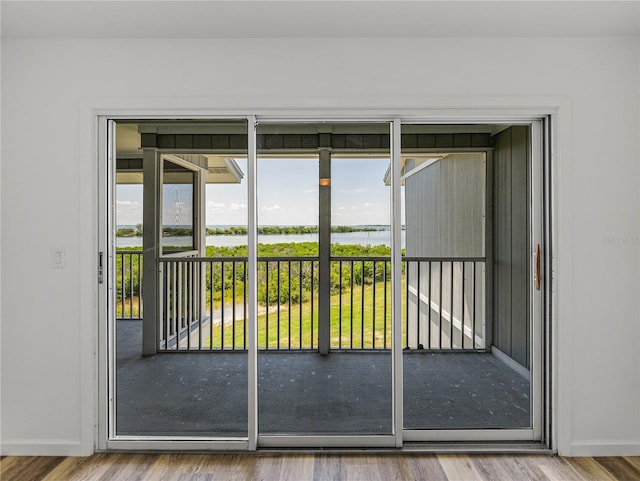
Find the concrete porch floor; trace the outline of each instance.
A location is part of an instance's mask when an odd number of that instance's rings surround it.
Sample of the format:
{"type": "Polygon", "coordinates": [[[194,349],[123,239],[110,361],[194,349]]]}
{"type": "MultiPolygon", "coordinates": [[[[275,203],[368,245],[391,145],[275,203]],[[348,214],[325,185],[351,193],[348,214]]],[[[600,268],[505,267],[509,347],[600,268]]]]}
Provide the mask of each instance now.
{"type": "MultiPolygon", "coordinates": [[[[247,353],[195,353],[163,354],[145,358],[140,356],[141,321],[117,321],[116,397],[116,431],[118,435],[147,436],[247,436],[247,353]]],[[[258,357],[259,393],[259,434],[389,434],[392,427],[391,352],[336,352],[324,357],[312,352],[261,352],[258,357]]],[[[463,429],[522,428],[530,425],[530,382],[489,353],[406,353],[403,357],[404,383],[404,427],[408,429],[463,429]]]]}

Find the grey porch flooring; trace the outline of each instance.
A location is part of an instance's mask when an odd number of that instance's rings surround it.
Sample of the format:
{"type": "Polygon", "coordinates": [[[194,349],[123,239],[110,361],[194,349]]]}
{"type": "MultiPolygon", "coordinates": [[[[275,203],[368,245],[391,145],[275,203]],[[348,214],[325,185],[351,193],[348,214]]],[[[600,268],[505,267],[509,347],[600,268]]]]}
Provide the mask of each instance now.
{"type": "MultiPolygon", "coordinates": [[[[116,377],[117,399],[116,430],[118,435],[225,436],[247,436],[247,355],[242,353],[197,353],[161,354],[146,358],[140,357],[141,325],[140,321],[119,321],[117,325],[117,360],[116,377]]],[[[309,352],[261,352],[258,356],[259,392],[259,432],[285,434],[382,434],[391,432],[392,420],[391,384],[391,352],[335,352],[325,357],[309,352]]],[[[431,429],[517,428],[529,426],[529,382],[491,355],[482,353],[406,353],[404,357],[404,427],[431,429]]]]}

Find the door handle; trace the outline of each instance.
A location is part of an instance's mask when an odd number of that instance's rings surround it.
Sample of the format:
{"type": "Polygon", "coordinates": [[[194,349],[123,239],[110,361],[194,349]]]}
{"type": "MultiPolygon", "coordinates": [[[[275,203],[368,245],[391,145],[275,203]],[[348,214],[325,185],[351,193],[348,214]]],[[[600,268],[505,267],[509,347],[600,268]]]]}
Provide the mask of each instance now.
{"type": "Polygon", "coordinates": [[[98,280],[99,284],[103,284],[104,265],[103,262],[103,252],[101,251],[98,256],[98,280]]]}
{"type": "Polygon", "coordinates": [[[536,246],[535,259],[535,286],[536,290],[540,291],[541,287],[541,248],[539,242],[536,246]]]}

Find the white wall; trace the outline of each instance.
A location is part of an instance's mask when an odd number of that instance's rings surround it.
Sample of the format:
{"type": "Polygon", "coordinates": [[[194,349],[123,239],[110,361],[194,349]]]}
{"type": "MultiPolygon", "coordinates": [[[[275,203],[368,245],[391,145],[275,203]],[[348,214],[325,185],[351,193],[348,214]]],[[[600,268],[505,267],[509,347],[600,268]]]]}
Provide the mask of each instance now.
{"type": "Polygon", "coordinates": [[[568,100],[562,118],[571,120],[559,139],[557,188],[559,214],[557,371],[558,445],[562,454],[640,454],[639,209],[639,53],[636,39],[373,39],[218,40],[36,40],[2,39],[2,148],[1,185],[2,447],[3,453],[86,454],[92,451],[94,400],[92,342],[97,321],[94,258],[97,233],[95,164],[86,137],[92,133],[85,107],[121,105],[129,98],[146,100],[149,105],[175,107],[202,99],[202,108],[216,108],[216,98],[268,98],[287,107],[291,96],[308,99],[309,105],[323,105],[325,97],[343,97],[346,104],[365,98],[397,97],[402,104],[421,97],[516,96],[520,98],[561,97],[568,100]],[[66,268],[50,269],[50,250],[65,248],[66,268]]]}

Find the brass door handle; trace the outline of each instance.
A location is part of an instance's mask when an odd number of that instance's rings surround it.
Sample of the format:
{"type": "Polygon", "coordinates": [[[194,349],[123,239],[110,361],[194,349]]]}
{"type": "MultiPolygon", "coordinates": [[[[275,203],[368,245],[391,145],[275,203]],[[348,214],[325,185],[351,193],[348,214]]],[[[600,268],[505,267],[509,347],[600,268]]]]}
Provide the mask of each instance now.
{"type": "Polygon", "coordinates": [[[536,247],[535,260],[535,287],[538,292],[541,288],[541,248],[539,242],[536,247]]]}

